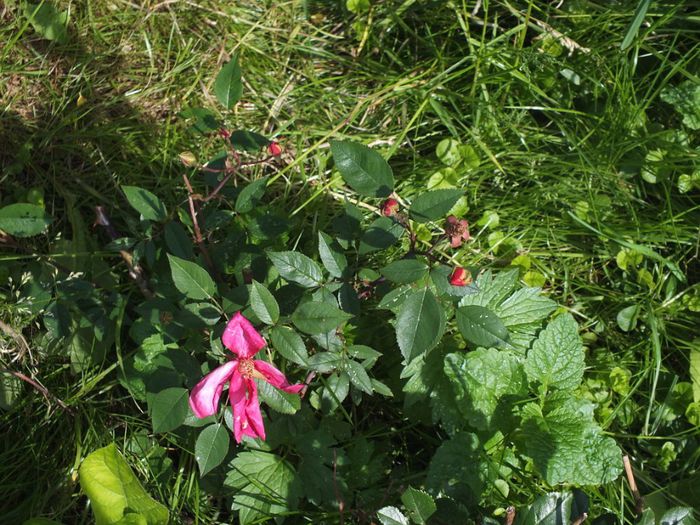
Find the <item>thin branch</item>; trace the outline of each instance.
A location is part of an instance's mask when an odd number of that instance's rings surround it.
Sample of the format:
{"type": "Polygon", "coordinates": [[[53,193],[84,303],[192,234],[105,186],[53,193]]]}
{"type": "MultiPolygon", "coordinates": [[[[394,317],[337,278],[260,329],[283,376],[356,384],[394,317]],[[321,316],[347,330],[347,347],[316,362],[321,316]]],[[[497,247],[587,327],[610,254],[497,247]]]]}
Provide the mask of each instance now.
{"type": "Polygon", "coordinates": [[[20,372],[2,368],[0,371],[6,373],[10,374],[25,382],[42,394],[47,401],[53,400],[64,410],[73,415],[75,414],[74,409],[66,404],[59,398],[53,394],[37,380],[31,378],[20,372]]]}
{"type": "Polygon", "coordinates": [[[644,501],[637,487],[636,482],[629,458],[626,454],[623,458],[623,464],[629,486],[633,496],[635,500],[635,511],[637,515],[641,514],[644,508],[644,501]]]}

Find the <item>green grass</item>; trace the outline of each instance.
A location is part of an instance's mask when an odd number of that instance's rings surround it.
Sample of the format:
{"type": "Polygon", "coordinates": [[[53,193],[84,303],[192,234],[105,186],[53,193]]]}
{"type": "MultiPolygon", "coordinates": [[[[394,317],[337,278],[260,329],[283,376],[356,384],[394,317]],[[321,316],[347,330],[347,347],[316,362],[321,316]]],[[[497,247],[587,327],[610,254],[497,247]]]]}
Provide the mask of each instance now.
{"type": "MultiPolygon", "coordinates": [[[[651,504],[698,504],[682,485],[700,484],[698,432],[674,407],[674,385],[689,381],[688,358],[700,321],[682,300],[699,294],[700,201],[697,193],[679,194],[675,181],[698,161],[698,133],[688,130],[688,145],[668,132],[683,129],[679,115],[659,98],[664,88],[685,80],[700,81],[700,11],[687,3],[654,1],[631,49],[620,51],[636,2],[571,1],[486,1],[473,17],[474,2],[400,1],[376,2],[370,18],[352,16],[335,2],[270,1],[171,3],[104,1],[58,2],[70,11],[69,42],[61,46],[41,39],[28,25],[16,1],[0,7],[0,199],[4,205],[22,199],[29,187],[40,187],[63,242],[39,241],[1,250],[0,261],[16,279],[3,285],[0,318],[27,336],[32,352],[13,362],[18,345],[9,334],[0,334],[0,365],[34,377],[72,408],[71,414],[25,386],[14,408],[1,414],[0,499],[8,523],[43,514],[70,523],[90,523],[90,512],[75,480],[75,469],[85,454],[112,441],[133,452],[135,436],[151,431],[147,414],[119,387],[113,367],[72,374],[66,357],[43,344],[41,322],[17,302],[19,265],[30,265],[42,253],[71,270],[87,259],[103,266],[97,277],[107,279],[122,260],[104,247],[108,241],[92,225],[95,205],[107,206],[119,230],[128,231],[129,207],[117,189],[124,183],[147,187],[172,204],[182,204],[186,194],[179,175],[178,153],[190,149],[205,158],[215,152],[214,142],[198,144],[177,115],[185,106],[214,105],[211,80],[224,59],[239,52],[246,82],[244,98],[235,111],[235,124],[281,138],[290,159],[274,186],[284,206],[304,225],[332,214],[342,190],[326,168],[328,139],[346,137],[376,145],[392,163],[402,197],[412,198],[441,166],[434,153],[438,141],[450,137],[473,146],[481,159],[478,168],[457,173],[468,197],[472,225],[486,209],[497,211],[506,241],[494,252],[487,239],[492,230],[472,226],[476,240],[457,257],[464,264],[506,266],[517,252],[527,254],[553,297],[579,317],[588,339],[588,392],[593,397],[614,366],[631,371],[631,393],[602,400],[601,417],[633,462],[641,488],[651,504]],[[628,243],[642,245],[658,254],[641,262],[654,281],[649,286],[618,267],[614,257],[628,243]],[[645,183],[639,173],[647,151],[665,150],[658,184],[645,183]],[[634,303],[643,307],[637,329],[623,333],[616,324],[617,311],[634,303]],[[659,461],[663,443],[673,443],[679,456],[666,467],[659,461]],[[572,53],[561,47],[546,26],[574,41],[572,53]],[[665,261],[677,264],[686,281],[678,279],[665,261]],[[587,203],[588,212],[575,219],[577,203],[587,203]],[[355,20],[369,20],[366,27],[353,28],[355,20]]],[[[135,452],[128,455],[154,495],[173,509],[182,522],[211,523],[228,520],[216,501],[202,498],[194,465],[173,464],[171,476],[157,480],[152,462],[135,452]]],[[[624,482],[590,491],[599,515],[604,509],[632,521],[633,501],[624,482]]],[[[540,490],[531,482],[514,498],[523,502],[540,490]]],[[[154,457],[161,457],[169,445],[164,439],[154,457]]]]}

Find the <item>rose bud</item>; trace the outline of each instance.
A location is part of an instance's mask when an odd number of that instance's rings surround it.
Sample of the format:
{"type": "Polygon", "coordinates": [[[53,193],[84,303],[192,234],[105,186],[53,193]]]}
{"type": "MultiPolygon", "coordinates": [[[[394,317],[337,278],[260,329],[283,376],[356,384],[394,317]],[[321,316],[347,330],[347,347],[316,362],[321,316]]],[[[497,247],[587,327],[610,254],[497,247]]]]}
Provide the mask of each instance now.
{"type": "Polygon", "coordinates": [[[278,142],[273,141],[268,145],[267,149],[269,154],[273,156],[278,157],[282,154],[282,149],[278,142]]]}
{"type": "Polygon", "coordinates": [[[399,208],[399,204],[397,200],[393,198],[387,198],[381,206],[381,211],[382,215],[389,217],[395,215],[399,208]]]}
{"type": "Polygon", "coordinates": [[[179,154],[179,158],[183,165],[187,167],[192,167],[197,165],[197,160],[195,156],[192,152],[186,151],[179,154]]]}
{"type": "Polygon", "coordinates": [[[456,286],[466,286],[471,284],[472,280],[471,273],[464,268],[460,267],[455,267],[450,276],[449,281],[451,285],[456,286]]]}

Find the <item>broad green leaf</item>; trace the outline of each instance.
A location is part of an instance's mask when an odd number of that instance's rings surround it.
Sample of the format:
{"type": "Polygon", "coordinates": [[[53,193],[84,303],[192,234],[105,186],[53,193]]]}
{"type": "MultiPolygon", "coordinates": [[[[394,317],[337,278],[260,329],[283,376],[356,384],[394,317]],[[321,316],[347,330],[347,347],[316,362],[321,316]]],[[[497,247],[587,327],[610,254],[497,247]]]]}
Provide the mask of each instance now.
{"type": "Polygon", "coordinates": [[[405,300],[407,298],[412,294],[414,290],[411,286],[406,285],[395,288],[386,294],[381,300],[377,307],[377,308],[390,310],[396,313],[405,300]]]}
{"type": "Polygon", "coordinates": [[[361,144],[349,141],[330,141],[331,152],[337,168],[345,182],[354,190],[363,196],[383,198],[391,194],[394,187],[394,177],[390,166],[380,154],[361,144]]]}
{"type": "Polygon", "coordinates": [[[405,284],[417,281],[427,275],[429,267],[425,262],[415,259],[402,259],[393,262],[386,266],[380,269],[380,273],[389,280],[398,284],[405,284]]]}
{"type": "Polygon", "coordinates": [[[512,293],[517,284],[519,273],[518,268],[498,272],[495,277],[490,270],[486,271],[482,275],[478,276],[474,284],[478,292],[464,296],[460,301],[459,306],[468,306],[472,305],[481,306],[494,310],[512,293]]]}
{"type": "Polygon", "coordinates": [[[80,483],[81,487],[90,500],[92,509],[94,513],[96,525],[109,525],[118,523],[128,513],[140,514],[144,519],[147,525],[166,525],[169,520],[169,514],[167,508],[150,497],[141,484],[124,458],[113,443],[105,447],[97,450],[86,457],[79,468],[80,483]]]}
{"type": "Polygon", "coordinates": [[[451,138],[446,138],[439,142],[436,148],[436,155],[441,162],[447,166],[457,166],[462,160],[460,143],[456,140],[451,138]]]}
{"type": "Polygon", "coordinates": [[[238,150],[250,152],[256,152],[269,145],[271,141],[262,135],[251,131],[243,130],[236,130],[231,133],[231,135],[229,139],[231,144],[238,150]]]}
{"type": "Polygon", "coordinates": [[[661,99],[675,108],[677,112],[681,114],[683,118],[683,124],[692,130],[696,130],[700,129],[700,87],[697,82],[691,80],[687,80],[675,86],[668,86],[663,89],[661,93],[661,99]]]}
{"type": "Polygon", "coordinates": [[[277,301],[269,290],[263,285],[257,281],[253,280],[251,284],[250,295],[250,299],[251,307],[258,318],[266,324],[271,325],[275,324],[279,318],[280,310],[277,301]]]}
{"type": "Polygon", "coordinates": [[[292,316],[292,321],[297,328],[304,332],[312,335],[319,334],[324,334],[333,330],[353,316],[344,312],[332,304],[314,301],[310,301],[302,304],[296,309],[292,316]]]}
{"type": "Polygon", "coordinates": [[[213,88],[215,94],[219,102],[227,109],[232,109],[236,103],[241,98],[243,87],[241,80],[241,70],[238,63],[238,54],[227,63],[221,69],[215,80],[213,88]]]}
{"type": "Polygon", "coordinates": [[[516,291],[498,306],[494,308],[494,312],[500,319],[505,326],[509,328],[514,326],[539,322],[543,320],[556,309],[557,306],[555,302],[541,295],[539,288],[531,288],[527,287],[516,291]]]}
{"type": "Polygon", "coordinates": [[[340,247],[330,236],[322,232],[319,232],[319,255],[324,266],[332,277],[341,278],[348,265],[347,260],[340,247]]]}
{"type": "Polygon", "coordinates": [[[169,222],[165,225],[164,232],[165,242],[169,253],[182,259],[189,260],[194,259],[194,252],[191,238],[187,234],[184,228],[180,223],[174,222],[169,222]]]}
{"type": "Polygon", "coordinates": [[[342,356],[337,353],[328,351],[330,352],[319,352],[311,356],[308,361],[308,367],[311,369],[321,373],[328,373],[337,369],[342,364],[342,356]]]}
{"type": "Polygon", "coordinates": [[[268,256],[280,274],[285,280],[295,282],[306,288],[310,288],[320,286],[323,282],[323,275],[321,270],[317,263],[306,256],[300,253],[292,251],[286,251],[282,252],[268,252],[268,256]]]}
{"type": "Polygon", "coordinates": [[[206,270],[194,262],[188,261],[172,255],[168,254],[168,258],[171,270],[171,275],[176,288],[188,298],[197,300],[206,299],[212,299],[216,291],[216,285],[206,270]]]}
{"type": "Polygon", "coordinates": [[[533,459],[535,467],[550,485],[562,483],[581,485],[598,485],[607,483],[617,478],[622,470],[622,454],[612,438],[603,436],[601,430],[593,421],[593,407],[589,402],[578,400],[565,393],[549,395],[544,408],[534,403],[524,406],[522,412],[522,432],[520,438],[528,455],[533,459]]]}
{"type": "Polygon", "coordinates": [[[641,306],[638,303],[624,308],[619,311],[616,317],[616,320],[619,328],[625,332],[631,331],[635,329],[637,324],[639,314],[641,310],[641,306]]]}
{"type": "Polygon", "coordinates": [[[465,193],[459,189],[440,189],[421,193],[413,200],[409,212],[410,217],[415,221],[420,222],[436,221],[445,218],[450,210],[461,196],[465,193]]]}
{"type": "Polygon", "coordinates": [[[188,412],[188,401],[189,393],[186,389],[178,387],[171,387],[161,391],[149,398],[149,411],[151,415],[154,433],[164,433],[176,429],[183,423],[188,412]]]}
{"type": "Polygon", "coordinates": [[[291,328],[282,326],[274,326],[270,332],[270,339],[274,349],[287,360],[306,367],[308,363],[308,354],[302,338],[291,328]]]}
{"type": "Polygon", "coordinates": [[[167,211],[161,200],[157,196],[151,192],[142,188],[133,186],[121,186],[129,203],[135,210],[139,212],[144,219],[157,222],[167,219],[167,211]]]}
{"type": "Polygon", "coordinates": [[[362,364],[353,360],[348,360],[345,367],[345,371],[348,375],[353,385],[360,390],[368,394],[373,393],[371,380],[362,364]]]}
{"type": "Polygon", "coordinates": [[[230,469],[223,484],[233,490],[233,510],[237,510],[240,524],[244,525],[283,514],[288,511],[295,509],[301,490],[295,471],[287,461],[273,454],[260,451],[240,452],[230,464],[230,469]]]}
{"type": "Polygon", "coordinates": [[[429,518],[437,509],[436,505],[431,495],[423,491],[410,487],[401,495],[401,500],[409,515],[411,521],[419,525],[425,525],[429,518]]]}
{"type": "Polygon", "coordinates": [[[287,414],[294,414],[301,408],[301,401],[298,394],[288,393],[278,389],[265,381],[257,380],[259,398],[274,410],[280,413],[287,414]]]}
{"type": "Polygon", "coordinates": [[[541,332],[528,353],[525,363],[525,370],[530,381],[540,383],[545,390],[551,387],[570,390],[578,387],[581,382],[585,365],[583,344],[578,334],[578,325],[572,316],[567,313],[557,317],[541,332]]]}
{"type": "Polygon", "coordinates": [[[388,217],[380,217],[371,223],[360,239],[359,253],[363,255],[374,251],[386,249],[396,243],[404,233],[405,229],[400,223],[388,217]]]}
{"type": "Polygon", "coordinates": [[[471,425],[480,430],[493,430],[500,429],[507,430],[505,423],[512,418],[511,413],[514,398],[522,397],[528,394],[527,381],[523,368],[518,358],[507,352],[492,348],[486,349],[480,348],[470,353],[453,353],[446,356],[444,367],[445,373],[451,382],[460,412],[465,416],[471,425]]]}
{"type": "Polygon", "coordinates": [[[68,17],[68,11],[58,11],[51,2],[47,2],[33,3],[27,2],[24,7],[24,13],[37,33],[41,35],[44,39],[55,41],[59,43],[65,43],[68,39],[67,27],[68,17]]]}
{"type": "Polygon", "coordinates": [[[508,340],[509,335],[507,329],[497,315],[487,308],[475,305],[462,306],[457,309],[456,314],[457,324],[460,332],[467,340],[476,345],[485,347],[500,346],[508,340]]]}
{"type": "Polygon", "coordinates": [[[377,511],[377,516],[379,520],[382,525],[409,525],[409,521],[407,517],[397,508],[392,506],[387,506],[382,508],[377,511]]]}
{"type": "Polygon", "coordinates": [[[200,471],[200,475],[204,476],[223,462],[228,452],[230,443],[229,430],[223,425],[218,423],[206,427],[200,433],[195,444],[195,458],[198,464],[200,471]]]}
{"type": "Polygon", "coordinates": [[[415,292],[406,299],[401,306],[397,315],[395,328],[399,347],[406,362],[410,362],[417,356],[426,352],[435,346],[440,340],[443,334],[446,320],[443,309],[433,294],[427,287],[415,292]]]}
{"type": "Polygon", "coordinates": [[[573,495],[569,492],[558,493],[554,492],[539,497],[528,507],[518,512],[516,516],[515,525],[568,525],[579,516],[572,516],[572,508],[574,501],[573,495]]]}
{"type": "MultiPolygon", "coordinates": [[[[204,135],[218,131],[221,128],[222,124],[216,117],[215,113],[208,109],[202,108],[187,108],[180,113],[180,116],[187,119],[194,119],[194,121],[190,128],[191,131],[204,135]]],[[[223,161],[221,166],[216,167],[220,170],[223,166],[223,161]]],[[[208,163],[209,167],[215,167],[210,164],[208,163]]]]}
{"type": "Polygon", "coordinates": [[[253,181],[244,187],[238,195],[235,206],[235,211],[239,213],[247,213],[252,211],[256,206],[265,193],[267,185],[268,177],[266,176],[253,181]]]}
{"type": "Polygon", "coordinates": [[[665,512],[659,520],[659,525],[697,525],[700,523],[694,516],[694,510],[689,507],[673,507],[665,512]]]}
{"type": "Polygon", "coordinates": [[[42,207],[33,204],[21,203],[17,203],[0,208],[0,229],[16,237],[28,237],[40,234],[51,224],[52,218],[46,213],[42,207]]]}
{"type": "Polygon", "coordinates": [[[346,8],[351,12],[355,14],[359,14],[367,12],[370,8],[370,0],[346,0],[346,8]]]}

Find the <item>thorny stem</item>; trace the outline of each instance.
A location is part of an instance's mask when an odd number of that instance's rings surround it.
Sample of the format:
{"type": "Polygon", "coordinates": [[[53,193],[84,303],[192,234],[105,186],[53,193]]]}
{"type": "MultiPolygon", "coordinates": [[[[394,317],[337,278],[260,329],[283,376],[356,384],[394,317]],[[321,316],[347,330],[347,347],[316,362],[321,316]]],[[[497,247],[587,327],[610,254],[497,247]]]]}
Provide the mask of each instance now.
{"type": "Polygon", "coordinates": [[[216,279],[220,281],[220,279],[204,241],[197,217],[197,209],[195,203],[195,194],[189,179],[186,174],[183,174],[183,179],[187,188],[188,194],[188,199],[190,214],[192,219],[194,231],[194,241],[198,246],[206,263],[210,270],[214,275],[216,279]]]}

